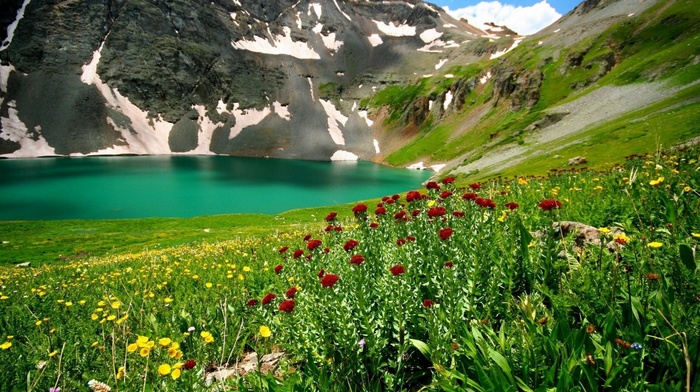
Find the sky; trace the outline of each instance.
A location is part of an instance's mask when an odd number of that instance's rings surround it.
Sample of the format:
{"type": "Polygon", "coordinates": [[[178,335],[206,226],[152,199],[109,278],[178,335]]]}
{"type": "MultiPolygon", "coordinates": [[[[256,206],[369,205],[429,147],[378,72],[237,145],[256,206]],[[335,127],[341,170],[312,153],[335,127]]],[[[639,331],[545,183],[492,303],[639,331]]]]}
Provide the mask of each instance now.
{"type": "Polygon", "coordinates": [[[452,16],[467,19],[471,24],[475,25],[492,22],[498,25],[504,25],[522,35],[532,34],[549,25],[574,8],[582,1],[576,0],[501,0],[497,1],[461,0],[428,0],[430,2],[446,9],[452,16]]]}

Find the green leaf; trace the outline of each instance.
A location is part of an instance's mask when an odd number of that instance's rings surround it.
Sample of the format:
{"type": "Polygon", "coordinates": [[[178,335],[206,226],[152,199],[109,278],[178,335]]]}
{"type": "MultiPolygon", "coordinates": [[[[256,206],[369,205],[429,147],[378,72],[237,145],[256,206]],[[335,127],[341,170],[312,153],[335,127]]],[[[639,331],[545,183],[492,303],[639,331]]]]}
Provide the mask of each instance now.
{"type": "Polygon", "coordinates": [[[511,377],[511,369],[506,359],[503,355],[496,351],[490,348],[489,352],[489,356],[501,369],[510,379],[511,377]]]}
{"type": "Polygon", "coordinates": [[[418,349],[421,353],[427,357],[429,357],[431,353],[430,347],[425,343],[419,340],[415,339],[409,339],[413,346],[418,349]]]}
{"type": "Polygon", "coordinates": [[[522,379],[516,376],[515,375],[515,379],[517,384],[520,389],[526,392],[534,392],[522,379]]]}
{"type": "Polygon", "coordinates": [[[688,245],[682,244],[679,247],[680,258],[689,270],[693,271],[698,267],[694,258],[693,251],[688,245]]]}
{"type": "MultiPolygon", "coordinates": [[[[613,362],[612,356],[613,350],[612,345],[609,341],[606,345],[605,349],[604,366],[605,374],[609,376],[610,376],[610,372],[612,368],[613,362]]],[[[612,379],[611,377],[610,380],[612,379]]]]}
{"type": "Polygon", "coordinates": [[[523,257],[523,261],[529,260],[529,245],[533,238],[532,236],[522,223],[522,221],[518,219],[517,224],[520,236],[519,241],[520,239],[520,244],[521,256],[523,257]]]}

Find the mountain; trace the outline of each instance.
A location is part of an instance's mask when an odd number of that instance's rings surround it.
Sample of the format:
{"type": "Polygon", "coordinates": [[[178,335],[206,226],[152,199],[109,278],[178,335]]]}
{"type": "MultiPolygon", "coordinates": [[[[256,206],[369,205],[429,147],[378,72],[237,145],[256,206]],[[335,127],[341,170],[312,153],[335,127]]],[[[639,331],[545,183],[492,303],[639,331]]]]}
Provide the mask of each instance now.
{"type": "Polygon", "coordinates": [[[456,20],[434,5],[419,1],[282,0],[263,2],[247,0],[195,2],[176,0],[112,0],[106,1],[4,0],[5,11],[0,18],[0,104],[0,157],[59,155],[133,154],[217,154],[322,160],[370,160],[403,167],[428,167],[456,175],[501,175],[524,163],[536,168],[565,167],[571,156],[585,154],[593,164],[626,152],[646,152],[662,144],[673,144],[699,136],[700,52],[698,0],[587,0],[552,25],[532,36],[520,37],[506,27],[493,25],[473,26],[465,20],[456,20]]]}
{"type": "Polygon", "coordinates": [[[335,159],[371,159],[381,150],[365,108],[358,103],[386,85],[403,84],[441,68],[457,52],[474,62],[492,51],[508,49],[485,44],[506,34],[483,31],[453,18],[434,5],[418,1],[348,1],[334,0],[302,1],[280,0],[266,2],[218,0],[211,2],[123,0],[99,1],[6,0],[10,12],[2,14],[0,31],[7,32],[0,54],[0,115],[2,119],[0,154],[6,156],[118,154],[225,154],[322,160],[335,159]]]}

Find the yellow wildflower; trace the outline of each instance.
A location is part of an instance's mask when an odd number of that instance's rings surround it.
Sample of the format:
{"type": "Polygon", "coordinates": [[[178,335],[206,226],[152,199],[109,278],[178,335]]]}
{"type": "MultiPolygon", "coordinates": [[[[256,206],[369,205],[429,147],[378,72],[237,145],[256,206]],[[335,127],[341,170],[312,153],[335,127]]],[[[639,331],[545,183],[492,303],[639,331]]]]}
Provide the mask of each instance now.
{"type": "Polygon", "coordinates": [[[116,301],[112,302],[111,306],[113,309],[117,309],[121,306],[121,302],[119,301],[116,301]]]}
{"type": "Polygon", "coordinates": [[[210,288],[214,285],[212,283],[208,282],[206,284],[205,282],[205,286],[206,288],[210,288]]]}
{"type": "Polygon", "coordinates": [[[169,297],[168,297],[164,299],[164,301],[167,305],[168,304],[173,302],[173,299],[169,297]]]}
{"type": "Polygon", "coordinates": [[[244,272],[251,272],[251,268],[248,266],[244,266],[243,269],[244,272]]]}
{"type": "Polygon", "coordinates": [[[700,233],[691,233],[692,236],[696,238],[700,238],[700,233]]]}
{"type": "Polygon", "coordinates": [[[271,336],[271,331],[269,327],[265,326],[261,326],[259,329],[259,331],[260,335],[264,338],[267,338],[271,336]]]}
{"type": "Polygon", "coordinates": [[[12,343],[8,341],[7,341],[0,345],[0,349],[5,350],[9,349],[12,345],[12,343]]]}
{"type": "Polygon", "coordinates": [[[652,180],[648,183],[652,186],[657,186],[663,182],[665,178],[663,177],[658,177],[658,179],[654,180],[652,180]]]}
{"type": "Polygon", "coordinates": [[[135,352],[138,348],[138,345],[136,343],[132,343],[127,346],[127,351],[131,353],[131,352],[135,352]]]}
{"type": "Polygon", "coordinates": [[[653,248],[659,248],[663,246],[664,245],[660,242],[656,242],[650,242],[648,245],[648,247],[653,248]]]}
{"type": "Polygon", "coordinates": [[[164,338],[159,339],[159,344],[164,347],[169,346],[171,343],[171,339],[166,337],[164,338]]]}
{"type": "Polygon", "coordinates": [[[41,326],[42,322],[42,320],[39,320],[35,322],[36,327],[37,326],[41,326]]]}
{"type": "Polygon", "coordinates": [[[163,364],[158,367],[158,371],[161,376],[165,376],[171,373],[171,368],[169,364],[163,364]]]}
{"type": "Polygon", "coordinates": [[[606,227],[601,227],[603,228],[599,228],[599,231],[604,234],[608,234],[612,232],[611,231],[610,229],[606,227]]]}
{"type": "Polygon", "coordinates": [[[60,352],[57,350],[55,350],[48,354],[48,355],[50,358],[54,357],[60,352]]]}
{"type": "Polygon", "coordinates": [[[117,317],[115,315],[111,315],[107,317],[107,320],[110,321],[114,321],[117,317]]]}
{"type": "Polygon", "coordinates": [[[177,380],[180,376],[181,374],[181,370],[178,368],[177,368],[172,371],[171,376],[173,380],[177,380]]]}
{"type": "Polygon", "coordinates": [[[119,367],[116,375],[116,379],[119,380],[123,379],[124,378],[126,374],[125,372],[125,368],[126,367],[122,366],[120,367],[119,367]]]}
{"type": "Polygon", "coordinates": [[[149,355],[150,353],[150,349],[147,347],[143,347],[139,352],[140,356],[145,357],[149,355]]]}

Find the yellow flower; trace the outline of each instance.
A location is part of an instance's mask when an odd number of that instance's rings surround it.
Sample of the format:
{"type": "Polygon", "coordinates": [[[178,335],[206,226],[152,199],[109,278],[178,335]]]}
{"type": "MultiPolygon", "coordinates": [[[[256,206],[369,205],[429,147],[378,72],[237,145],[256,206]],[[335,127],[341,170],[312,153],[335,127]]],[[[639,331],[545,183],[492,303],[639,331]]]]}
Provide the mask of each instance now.
{"type": "Polygon", "coordinates": [[[180,345],[178,342],[172,342],[171,344],[171,348],[175,349],[179,349],[180,345]]]}
{"type": "Polygon", "coordinates": [[[178,368],[177,368],[172,371],[171,376],[173,380],[177,380],[180,376],[181,374],[181,370],[178,368]]]}
{"type": "Polygon", "coordinates": [[[168,351],[168,355],[173,358],[176,356],[178,350],[174,348],[169,348],[168,351]]]}
{"type": "Polygon", "coordinates": [[[100,344],[98,343],[100,342],[96,341],[92,343],[91,347],[96,347],[100,344]]]}
{"type": "Polygon", "coordinates": [[[434,200],[430,200],[428,203],[428,207],[431,207],[435,205],[436,201],[434,200]]]}
{"type": "Polygon", "coordinates": [[[48,354],[48,355],[50,358],[54,357],[60,352],[57,350],[55,350],[48,354]]]}
{"type": "Polygon", "coordinates": [[[164,302],[167,304],[171,303],[172,301],[173,303],[173,299],[169,297],[168,297],[164,299],[164,302]]]}
{"type": "Polygon", "coordinates": [[[593,188],[595,191],[599,191],[603,190],[603,187],[599,185],[593,188]]]}
{"type": "Polygon", "coordinates": [[[663,182],[665,178],[663,177],[658,177],[658,179],[654,180],[652,180],[648,183],[652,186],[657,186],[663,182]]]}
{"type": "Polygon", "coordinates": [[[691,233],[691,235],[695,238],[700,238],[700,233],[691,233]]]}
{"type": "Polygon", "coordinates": [[[8,341],[7,341],[0,345],[0,349],[5,350],[9,349],[12,345],[12,343],[8,341]]]}
{"type": "Polygon", "coordinates": [[[659,248],[663,246],[664,245],[660,242],[650,242],[648,245],[648,247],[653,248],[659,248]]]}
{"type": "Polygon", "coordinates": [[[684,192],[689,192],[693,189],[691,187],[687,186],[685,187],[684,188],[684,192]]]}
{"type": "Polygon", "coordinates": [[[125,377],[125,368],[126,367],[123,366],[119,367],[116,375],[116,379],[119,380],[125,377]]]}
{"type": "Polygon", "coordinates": [[[243,269],[244,272],[251,272],[251,268],[248,266],[244,266],[243,269]]]}
{"type": "Polygon", "coordinates": [[[127,351],[131,353],[136,351],[138,349],[138,345],[136,343],[132,343],[127,346],[127,351]]]}
{"type": "Polygon", "coordinates": [[[72,305],[74,304],[70,301],[68,301],[63,304],[67,307],[73,306],[72,305]]]}
{"type": "Polygon", "coordinates": [[[36,327],[37,326],[41,326],[42,322],[42,320],[39,320],[35,322],[36,327]]]}
{"type": "Polygon", "coordinates": [[[271,336],[271,331],[269,327],[265,326],[261,326],[259,329],[259,331],[260,335],[264,338],[267,338],[271,336]]]}
{"type": "Polygon", "coordinates": [[[163,364],[158,367],[158,371],[161,376],[165,376],[171,373],[171,368],[169,364],[163,364]]]}
{"type": "Polygon", "coordinates": [[[147,347],[143,347],[142,349],[141,347],[140,353],[139,351],[140,356],[145,357],[149,355],[150,353],[150,349],[147,347]]]}
{"type": "Polygon", "coordinates": [[[206,284],[205,282],[205,286],[206,288],[210,288],[214,285],[212,283],[208,282],[206,284]]]}
{"type": "Polygon", "coordinates": [[[522,177],[518,179],[518,184],[520,185],[524,185],[528,184],[528,180],[524,178],[522,178],[522,177]]]}
{"type": "Polygon", "coordinates": [[[611,231],[610,229],[606,227],[601,227],[603,228],[599,228],[599,231],[604,234],[608,234],[612,232],[611,231]]]}
{"type": "Polygon", "coordinates": [[[147,342],[148,344],[149,338],[146,336],[138,336],[136,343],[138,346],[139,347],[146,347],[147,342]]]}
{"type": "Polygon", "coordinates": [[[93,320],[93,321],[98,319],[100,317],[96,314],[94,312],[91,316],[91,320],[93,320]]]}
{"type": "Polygon", "coordinates": [[[201,337],[204,338],[211,336],[211,333],[207,331],[202,331],[200,334],[201,337]]]}
{"type": "Polygon", "coordinates": [[[107,319],[108,321],[112,321],[116,319],[117,317],[115,315],[111,315],[107,317],[107,319]]]}
{"type": "Polygon", "coordinates": [[[169,346],[171,343],[171,339],[166,337],[164,338],[159,339],[159,344],[164,347],[169,346]]]}
{"type": "Polygon", "coordinates": [[[111,303],[111,307],[114,309],[118,309],[121,305],[121,302],[119,301],[115,301],[111,303]]]}

